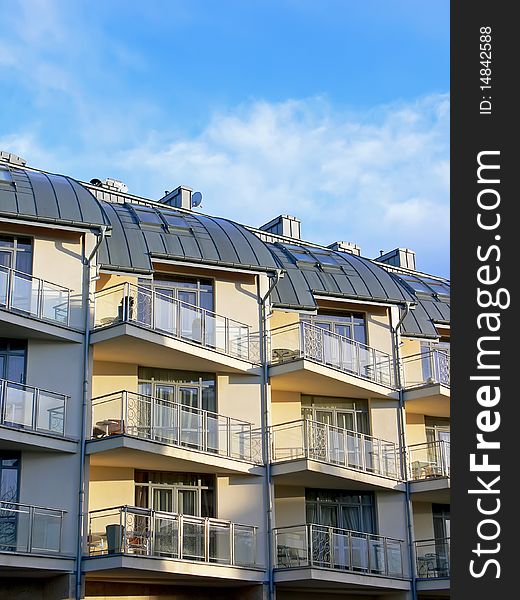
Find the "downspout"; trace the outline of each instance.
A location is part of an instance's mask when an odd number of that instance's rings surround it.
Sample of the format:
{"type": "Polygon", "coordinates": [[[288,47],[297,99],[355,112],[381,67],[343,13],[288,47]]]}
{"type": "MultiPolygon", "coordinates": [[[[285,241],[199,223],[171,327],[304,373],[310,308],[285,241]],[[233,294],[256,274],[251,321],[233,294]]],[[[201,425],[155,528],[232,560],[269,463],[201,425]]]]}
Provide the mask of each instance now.
{"type": "Polygon", "coordinates": [[[399,341],[399,331],[405,319],[409,313],[415,306],[410,302],[406,302],[404,311],[395,327],[391,326],[393,333],[393,339],[395,362],[395,375],[399,396],[399,400],[398,421],[397,421],[401,452],[401,471],[405,480],[405,506],[407,525],[407,541],[411,578],[411,586],[412,600],[417,600],[416,579],[416,571],[415,558],[413,546],[413,529],[411,503],[410,484],[407,475],[407,452],[404,417],[404,392],[401,374],[401,359],[399,341]]]}
{"type": "Polygon", "coordinates": [[[90,272],[92,260],[96,254],[107,233],[108,226],[101,226],[97,238],[96,244],[88,257],[84,256],[83,261],[86,276],[84,284],[85,288],[85,323],[83,367],[82,411],[80,441],[80,459],[79,482],[78,513],[76,564],[75,599],[81,600],[81,578],[82,572],[81,568],[83,548],[84,531],[85,489],[86,428],[87,420],[89,377],[90,324],[91,316],[91,292],[90,288],[91,280],[90,272]]]}
{"type": "Polygon", "coordinates": [[[268,353],[266,329],[266,302],[284,272],[281,270],[277,270],[265,295],[261,296],[260,277],[257,278],[257,297],[259,308],[259,331],[261,371],[261,407],[262,417],[261,421],[263,459],[266,470],[264,481],[264,492],[266,508],[266,559],[268,575],[268,600],[275,600],[275,594],[273,572],[274,567],[272,534],[273,526],[273,497],[271,467],[270,424],[270,408],[268,400],[268,353]]]}

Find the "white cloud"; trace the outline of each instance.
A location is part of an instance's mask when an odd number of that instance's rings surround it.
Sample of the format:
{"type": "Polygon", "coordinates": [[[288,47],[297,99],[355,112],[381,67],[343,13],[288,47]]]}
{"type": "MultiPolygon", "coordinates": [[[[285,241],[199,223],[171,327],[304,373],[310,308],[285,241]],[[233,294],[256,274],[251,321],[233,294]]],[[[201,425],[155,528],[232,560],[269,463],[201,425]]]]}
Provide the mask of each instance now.
{"type": "Polygon", "coordinates": [[[419,266],[447,273],[449,221],[449,99],[447,95],[433,95],[412,103],[384,106],[365,114],[344,114],[335,112],[322,98],[273,104],[258,102],[238,108],[235,113],[215,114],[198,137],[170,140],[152,133],[144,143],[115,155],[112,165],[119,175],[124,177],[134,191],[158,198],[164,191],[184,182],[204,192],[204,210],[251,224],[259,225],[282,212],[301,217],[304,237],[324,243],[345,239],[359,243],[368,257],[401,245],[417,250],[419,266]]]}

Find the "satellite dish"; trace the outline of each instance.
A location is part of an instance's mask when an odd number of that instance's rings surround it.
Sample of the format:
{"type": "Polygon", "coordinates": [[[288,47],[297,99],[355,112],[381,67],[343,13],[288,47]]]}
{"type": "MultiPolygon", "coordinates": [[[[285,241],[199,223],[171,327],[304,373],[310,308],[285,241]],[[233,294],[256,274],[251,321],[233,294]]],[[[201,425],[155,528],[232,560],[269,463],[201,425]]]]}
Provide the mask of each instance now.
{"type": "Polygon", "coordinates": [[[200,205],[202,201],[202,193],[198,191],[195,192],[191,194],[191,201],[192,207],[196,207],[200,205]]]}

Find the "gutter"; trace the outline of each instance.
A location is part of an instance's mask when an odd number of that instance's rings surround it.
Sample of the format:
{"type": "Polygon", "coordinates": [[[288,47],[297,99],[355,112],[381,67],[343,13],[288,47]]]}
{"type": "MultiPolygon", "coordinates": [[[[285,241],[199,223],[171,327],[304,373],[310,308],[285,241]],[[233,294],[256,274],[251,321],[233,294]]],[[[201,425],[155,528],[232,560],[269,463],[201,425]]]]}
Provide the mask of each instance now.
{"type": "Polygon", "coordinates": [[[80,459],[78,503],[77,545],[76,550],[75,589],[75,600],[81,600],[82,576],[81,566],[82,562],[85,519],[85,468],[86,446],[86,433],[89,381],[90,374],[89,365],[91,306],[91,279],[90,272],[92,260],[96,254],[101,244],[107,235],[108,226],[101,226],[97,235],[97,242],[89,256],[83,259],[86,277],[84,282],[85,290],[85,323],[83,369],[82,412],[80,442],[80,459]]]}
{"type": "Polygon", "coordinates": [[[413,537],[413,528],[411,502],[410,485],[407,475],[407,452],[405,428],[404,415],[404,392],[401,375],[401,358],[399,342],[399,331],[405,319],[411,310],[415,309],[415,304],[410,302],[406,302],[404,311],[395,327],[391,324],[391,329],[393,333],[393,339],[395,362],[395,373],[396,383],[398,387],[399,400],[398,419],[397,425],[401,451],[401,471],[405,479],[405,504],[407,527],[407,543],[410,566],[411,582],[411,594],[412,600],[417,600],[415,554],[414,556],[413,537]]]}
{"type": "Polygon", "coordinates": [[[260,279],[257,277],[257,297],[259,308],[259,331],[261,371],[261,407],[262,417],[261,422],[263,459],[266,471],[264,482],[264,492],[266,507],[266,558],[268,577],[268,600],[275,600],[273,546],[272,534],[273,528],[273,492],[271,466],[270,421],[270,408],[268,400],[268,387],[269,383],[268,368],[268,352],[266,318],[266,302],[280,279],[284,274],[284,270],[276,270],[265,296],[261,296],[260,287],[260,279]]]}

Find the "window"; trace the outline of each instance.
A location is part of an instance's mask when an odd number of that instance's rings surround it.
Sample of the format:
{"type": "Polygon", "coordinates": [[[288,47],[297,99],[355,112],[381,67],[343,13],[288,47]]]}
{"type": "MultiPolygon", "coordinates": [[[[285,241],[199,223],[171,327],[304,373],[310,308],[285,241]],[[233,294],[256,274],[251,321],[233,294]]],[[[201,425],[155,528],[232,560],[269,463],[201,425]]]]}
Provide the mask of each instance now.
{"type": "Polygon", "coordinates": [[[190,228],[184,217],[179,214],[165,211],[161,211],[161,215],[166,222],[169,228],[180,229],[186,230],[190,228]]]}
{"type": "Polygon", "coordinates": [[[133,212],[137,219],[139,223],[156,226],[160,226],[165,225],[159,214],[154,208],[142,205],[130,205],[133,212]]]}
{"type": "Polygon", "coordinates": [[[310,317],[311,324],[330,332],[359,342],[365,344],[367,340],[366,336],[365,317],[363,313],[346,312],[341,314],[325,313],[310,317]]]}
{"type": "Polygon", "coordinates": [[[215,507],[214,480],[213,476],[185,473],[146,471],[135,470],[135,504],[139,507],[152,509],[158,511],[203,517],[215,517],[215,507]]]}
{"type": "Polygon", "coordinates": [[[4,285],[3,278],[6,271],[3,267],[16,270],[29,275],[32,273],[32,243],[31,238],[0,235],[0,303],[4,290],[4,285]]]}
{"type": "Polygon", "coordinates": [[[0,378],[17,383],[25,383],[26,350],[27,346],[26,341],[0,339],[0,378]]]}
{"type": "Polygon", "coordinates": [[[339,528],[359,532],[375,534],[375,518],[374,497],[372,493],[358,493],[354,491],[306,489],[306,515],[307,523],[339,528]]]}
{"type": "Polygon", "coordinates": [[[215,376],[210,374],[143,367],[139,367],[138,373],[139,381],[139,393],[158,398],[166,402],[175,402],[190,408],[206,410],[212,412],[216,412],[216,401],[215,376]]]}
{"type": "Polygon", "coordinates": [[[18,512],[14,506],[10,507],[8,503],[17,503],[19,499],[19,487],[20,457],[19,453],[0,451],[0,501],[3,503],[0,512],[0,550],[15,550],[17,543],[17,534],[18,512]]]}
{"type": "Polygon", "coordinates": [[[14,181],[13,181],[11,172],[8,167],[4,165],[0,165],[0,187],[14,187],[14,181]]]}
{"type": "MultiPolygon", "coordinates": [[[[213,299],[213,284],[211,280],[177,275],[168,276],[166,275],[159,275],[153,278],[152,286],[153,290],[165,297],[177,300],[181,302],[212,311],[214,302],[213,299]]],[[[150,280],[144,279],[139,281],[139,284],[144,287],[150,287],[150,280]]]]}
{"type": "Polygon", "coordinates": [[[302,395],[301,399],[302,407],[302,418],[308,419],[340,428],[365,434],[369,434],[368,403],[364,400],[353,400],[341,398],[302,395]]]}
{"type": "Polygon", "coordinates": [[[324,252],[313,250],[312,253],[318,263],[322,264],[328,267],[331,267],[339,269],[340,266],[334,255],[324,252]]]}
{"type": "Polygon", "coordinates": [[[285,245],[283,247],[286,252],[296,263],[300,262],[315,263],[316,259],[307,251],[303,248],[299,246],[285,245]]]}

